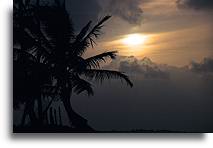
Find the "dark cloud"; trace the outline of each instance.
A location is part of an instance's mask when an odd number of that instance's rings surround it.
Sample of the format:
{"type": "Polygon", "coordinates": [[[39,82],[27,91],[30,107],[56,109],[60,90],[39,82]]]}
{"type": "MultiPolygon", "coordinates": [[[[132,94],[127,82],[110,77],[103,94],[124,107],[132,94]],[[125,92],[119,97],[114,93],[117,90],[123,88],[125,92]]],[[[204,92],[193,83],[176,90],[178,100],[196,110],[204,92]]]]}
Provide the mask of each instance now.
{"type": "Polygon", "coordinates": [[[130,23],[131,24],[140,24],[142,19],[142,14],[143,12],[141,8],[140,9],[141,0],[110,0],[106,7],[106,10],[113,15],[117,16],[130,23]]]}
{"type": "Polygon", "coordinates": [[[204,59],[201,63],[193,62],[192,61],[191,67],[192,71],[204,73],[213,73],[213,58],[204,58],[204,59]]]}
{"type": "Polygon", "coordinates": [[[153,63],[150,59],[146,57],[140,60],[139,60],[134,57],[128,57],[127,60],[123,61],[120,62],[119,70],[122,71],[123,71],[131,75],[137,75],[141,77],[153,79],[162,79],[169,78],[169,73],[166,72],[160,69],[157,64],[153,63]]]}
{"type": "Polygon", "coordinates": [[[177,0],[177,4],[179,8],[191,8],[197,10],[212,10],[213,8],[213,1],[211,0],[177,0]]]}
{"type": "Polygon", "coordinates": [[[128,22],[131,24],[133,24],[137,25],[141,23],[142,17],[142,10],[139,5],[142,3],[140,2],[145,2],[148,0],[91,0],[87,1],[83,0],[68,0],[70,1],[66,1],[66,6],[71,15],[71,16],[73,20],[77,26],[78,27],[85,25],[89,20],[96,21],[101,17],[101,16],[110,14],[110,15],[119,17],[128,22]]]}
{"type": "Polygon", "coordinates": [[[129,75],[134,77],[138,77],[146,79],[168,79],[169,77],[169,73],[161,68],[161,66],[153,62],[152,61],[152,60],[146,57],[143,57],[145,58],[139,60],[133,56],[129,56],[131,57],[117,57],[119,58],[115,61],[114,61],[107,66],[107,68],[114,68],[119,70],[120,71],[124,72],[129,75]]]}

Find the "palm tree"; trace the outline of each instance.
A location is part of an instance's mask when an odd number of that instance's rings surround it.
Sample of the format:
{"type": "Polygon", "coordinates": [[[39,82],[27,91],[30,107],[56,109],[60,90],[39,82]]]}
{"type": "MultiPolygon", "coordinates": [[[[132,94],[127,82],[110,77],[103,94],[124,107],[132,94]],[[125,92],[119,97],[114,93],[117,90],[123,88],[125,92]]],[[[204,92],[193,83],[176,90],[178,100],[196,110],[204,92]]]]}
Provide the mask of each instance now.
{"type": "Polygon", "coordinates": [[[124,73],[118,71],[108,70],[103,70],[100,65],[102,62],[106,62],[108,58],[113,60],[116,56],[116,51],[105,52],[89,58],[83,58],[82,56],[89,47],[94,47],[95,43],[95,39],[97,39],[101,33],[102,25],[112,16],[106,16],[95,25],[92,28],[92,20],[76,35],[74,34],[74,30],[68,14],[63,3],[62,5],[56,0],[56,6],[42,6],[38,5],[32,9],[33,14],[32,17],[35,25],[27,26],[24,27],[24,31],[33,42],[33,48],[23,49],[20,50],[27,53],[28,57],[35,59],[34,64],[39,65],[35,72],[39,71],[41,77],[48,81],[39,83],[39,88],[46,91],[45,87],[54,89],[60,96],[69,118],[72,126],[78,129],[84,130],[92,130],[87,124],[87,120],[82,117],[73,110],[70,99],[72,92],[79,94],[85,90],[89,96],[94,94],[91,82],[93,80],[101,82],[106,79],[119,79],[123,80],[131,87],[134,85],[124,73]],[[40,66],[43,67],[43,69],[39,69],[40,66]]]}
{"type": "MultiPolygon", "coordinates": [[[[25,107],[24,114],[22,120],[22,125],[24,124],[25,118],[28,113],[32,124],[37,124],[36,116],[34,111],[34,107],[35,101],[41,102],[41,91],[40,86],[47,82],[48,78],[46,74],[48,69],[42,64],[38,60],[39,58],[34,56],[33,52],[35,48],[39,45],[37,40],[34,39],[32,35],[29,34],[29,29],[33,29],[36,28],[35,19],[33,16],[33,8],[28,1],[24,1],[20,0],[14,0],[13,27],[13,33],[14,31],[13,42],[14,46],[13,51],[13,66],[14,70],[13,72],[14,86],[13,84],[14,98],[13,102],[15,109],[21,103],[25,103],[25,107]]],[[[39,109],[40,114],[42,109],[39,109]]]]}

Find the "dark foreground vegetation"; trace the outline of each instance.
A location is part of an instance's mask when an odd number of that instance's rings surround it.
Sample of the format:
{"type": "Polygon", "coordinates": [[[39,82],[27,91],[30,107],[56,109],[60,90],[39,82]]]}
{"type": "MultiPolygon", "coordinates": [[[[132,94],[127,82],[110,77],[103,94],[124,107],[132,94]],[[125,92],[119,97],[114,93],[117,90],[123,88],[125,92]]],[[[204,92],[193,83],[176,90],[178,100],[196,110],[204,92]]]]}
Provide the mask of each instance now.
{"type": "Polygon", "coordinates": [[[94,93],[91,81],[97,81],[102,83],[104,80],[113,79],[120,79],[125,82],[128,86],[132,87],[133,85],[126,74],[117,71],[102,69],[100,64],[116,57],[116,51],[109,51],[87,58],[83,58],[83,55],[89,47],[95,47],[95,41],[101,34],[101,30],[105,22],[109,20],[111,16],[106,16],[101,19],[94,26],[90,20],[80,31],[75,31],[69,14],[66,10],[65,1],[54,0],[49,4],[40,2],[40,0],[14,0],[13,19],[13,94],[13,106],[15,110],[21,106],[25,106],[19,127],[14,125],[14,132],[94,132],[94,130],[88,125],[87,120],[77,113],[72,107],[71,97],[73,93],[79,94],[85,91],[88,95],[92,96],[94,93]],[[60,109],[56,108],[52,105],[53,101],[56,104],[61,104],[65,110],[70,122],[70,127],[58,126],[55,125],[50,122],[57,121],[62,122],[62,117],[60,109]]]}
{"type": "Polygon", "coordinates": [[[24,126],[25,127],[18,126],[14,126],[13,131],[15,133],[200,133],[196,131],[192,132],[192,131],[189,132],[185,131],[181,131],[163,130],[144,130],[140,129],[130,130],[122,131],[116,130],[108,131],[100,130],[102,131],[96,130],[90,130],[80,129],[72,128],[68,126],[63,126],[47,125],[49,126],[39,127],[41,128],[36,127],[24,126]]]}

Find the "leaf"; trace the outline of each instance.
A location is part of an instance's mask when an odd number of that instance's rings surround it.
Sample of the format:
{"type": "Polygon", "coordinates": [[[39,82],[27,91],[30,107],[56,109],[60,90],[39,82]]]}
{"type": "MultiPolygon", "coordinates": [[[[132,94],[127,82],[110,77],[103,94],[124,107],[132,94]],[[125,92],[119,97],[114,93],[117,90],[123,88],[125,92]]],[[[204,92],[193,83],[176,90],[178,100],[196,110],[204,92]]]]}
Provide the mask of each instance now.
{"type": "Polygon", "coordinates": [[[84,91],[88,92],[86,93],[89,95],[87,96],[94,95],[93,89],[91,84],[85,80],[82,79],[78,76],[72,76],[71,81],[72,79],[72,85],[74,89],[74,92],[77,94],[79,94],[83,92],[84,91]]]}
{"type": "Polygon", "coordinates": [[[84,27],[82,29],[78,35],[77,34],[76,40],[78,41],[82,41],[84,37],[85,37],[89,30],[91,25],[92,21],[89,21],[87,25],[84,27]]]}
{"type": "Polygon", "coordinates": [[[105,16],[101,21],[97,23],[98,24],[93,27],[93,28],[88,34],[85,38],[84,40],[88,42],[89,40],[90,42],[90,44],[93,48],[93,43],[95,43],[94,40],[94,38],[98,38],[98,37],[100,34],[101,30],[103,26],[104,21],[105,22],[110,18],[112,17],[110,16],[105,16]]]}
{"type": "Polygon", "coordinates": [[[16,61],[21,60],[22,60],[30,62],[31,61],[32,62],[36,62],[37,60],[35,56],[26,51],[20,49],[14,48],[13,49],[13,56],[14,60],[18,60],[16,61]]]}
{"type": "Polygon", "coordinates": [[[105,52],[101,54],[97,55],[94,56],[89,58],[85,59],[86,65],[90,68],[100,68],[100,62],[106,62],[107,57],[108,58],[115,59],[117,51],[112,51],[108,52],[105,52]]]}
{"type": "MultiPolygon", "coordinates": [[[[76,38],[76,42],[75,40],[73,44],[74,55],[76,55],[81,56],[86,50],[89,46],[94,46],[95,42],[94,40],[98,38],[101,33],[101,30],[103,26],[103,23],[107,21],[111,16],[105,16],[102,20],[95,25],[89,33],[85,36],[81,42],[78,42],[76,38]]],[[[85,33],[89,26],[90,26],[91,22],[90,22],[81,30],[85,33]]]]}
{"type": "Polygon", "coordinates": [[[106,80],[113,79],[120,79],[121,81],[124,80],[126,81],[127,85],[130,85],[128,86],[133,87],[133,83],[130,80],[128,76],[127,76],[123,73],[116,71],[110,70],[106,70],[92,69],[88,69],[90,70],[85,70],[83,73],[85,76],[91,79],[93,79],[101,82],[102,84],[103,80],[108,79],[106,80]]]}

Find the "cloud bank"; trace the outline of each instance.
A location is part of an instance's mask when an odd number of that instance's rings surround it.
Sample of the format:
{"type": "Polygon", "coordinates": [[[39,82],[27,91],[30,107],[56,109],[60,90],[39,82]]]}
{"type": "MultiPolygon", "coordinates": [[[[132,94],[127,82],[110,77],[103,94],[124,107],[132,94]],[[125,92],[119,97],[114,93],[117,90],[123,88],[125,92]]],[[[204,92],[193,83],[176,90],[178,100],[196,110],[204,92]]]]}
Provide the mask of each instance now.
{"type": "Polygon", "coordinates": [[[213,6],[213,1],[211,0],[177,0],[177,4],[179,8],[191,8],[197,10],[212,10],[213,6]]]}
{"type": "MultiPolygon", "coordinates": [[[[184,131],[213,131],[212,123],[213,124],[212,116],[213,112],[212,106],[213,102],[213,95],[212,91],[213,83],[213,76],[211,75],[211,79],[206,79],[205,73],[195,72],[193,66],[182,67],[180,68],[155,63],[148,58],[138,60],[133,57],[117,57],[119,58],[111,63],[107,68],[124,70],[129,75],[135,85],[132,89],[121,84],[118,80],[107,82],[102,85],[96,85],[95,90],[95,96],[90,98],[83,95],[77,96],[73,96],[73,106],[81,115],[88,119],[90,125],[99,130],[123,130],[142,129],[184,131]],[[152,76],[144,76],[150,72],[152,76]],[[151,69],[143,67],[151,67],[151,69]]],[[[204,67],[212,65],[204,60],[203,62],[199,63],[200,67],[204,67]]],[[[208,71],[212,73],[210,69],[208,71]]]]}
{"type": "Polygon", "coordinates": [[[204,60],[200,63],[193,62],[191,66],[191,69],[196,72],[209,73],[213,73],[213,58],[204,58],[204,60]]]}
{"type": "Polygon", "coordinates": [[[150,79],[169,79],[169,73],[163,70],[162,66],[155,64],[157,63],[152,62],[152,60],[146,57],[143,57],[145,58],[139,60],[133,56],[128,56],[130,57],[118,57],[116,61],[112,61],[106,68],[113,69],[111,68],[116,69],[122,72],[124,72],[128,75],[133,76],[131,77],[150,79]]]}

